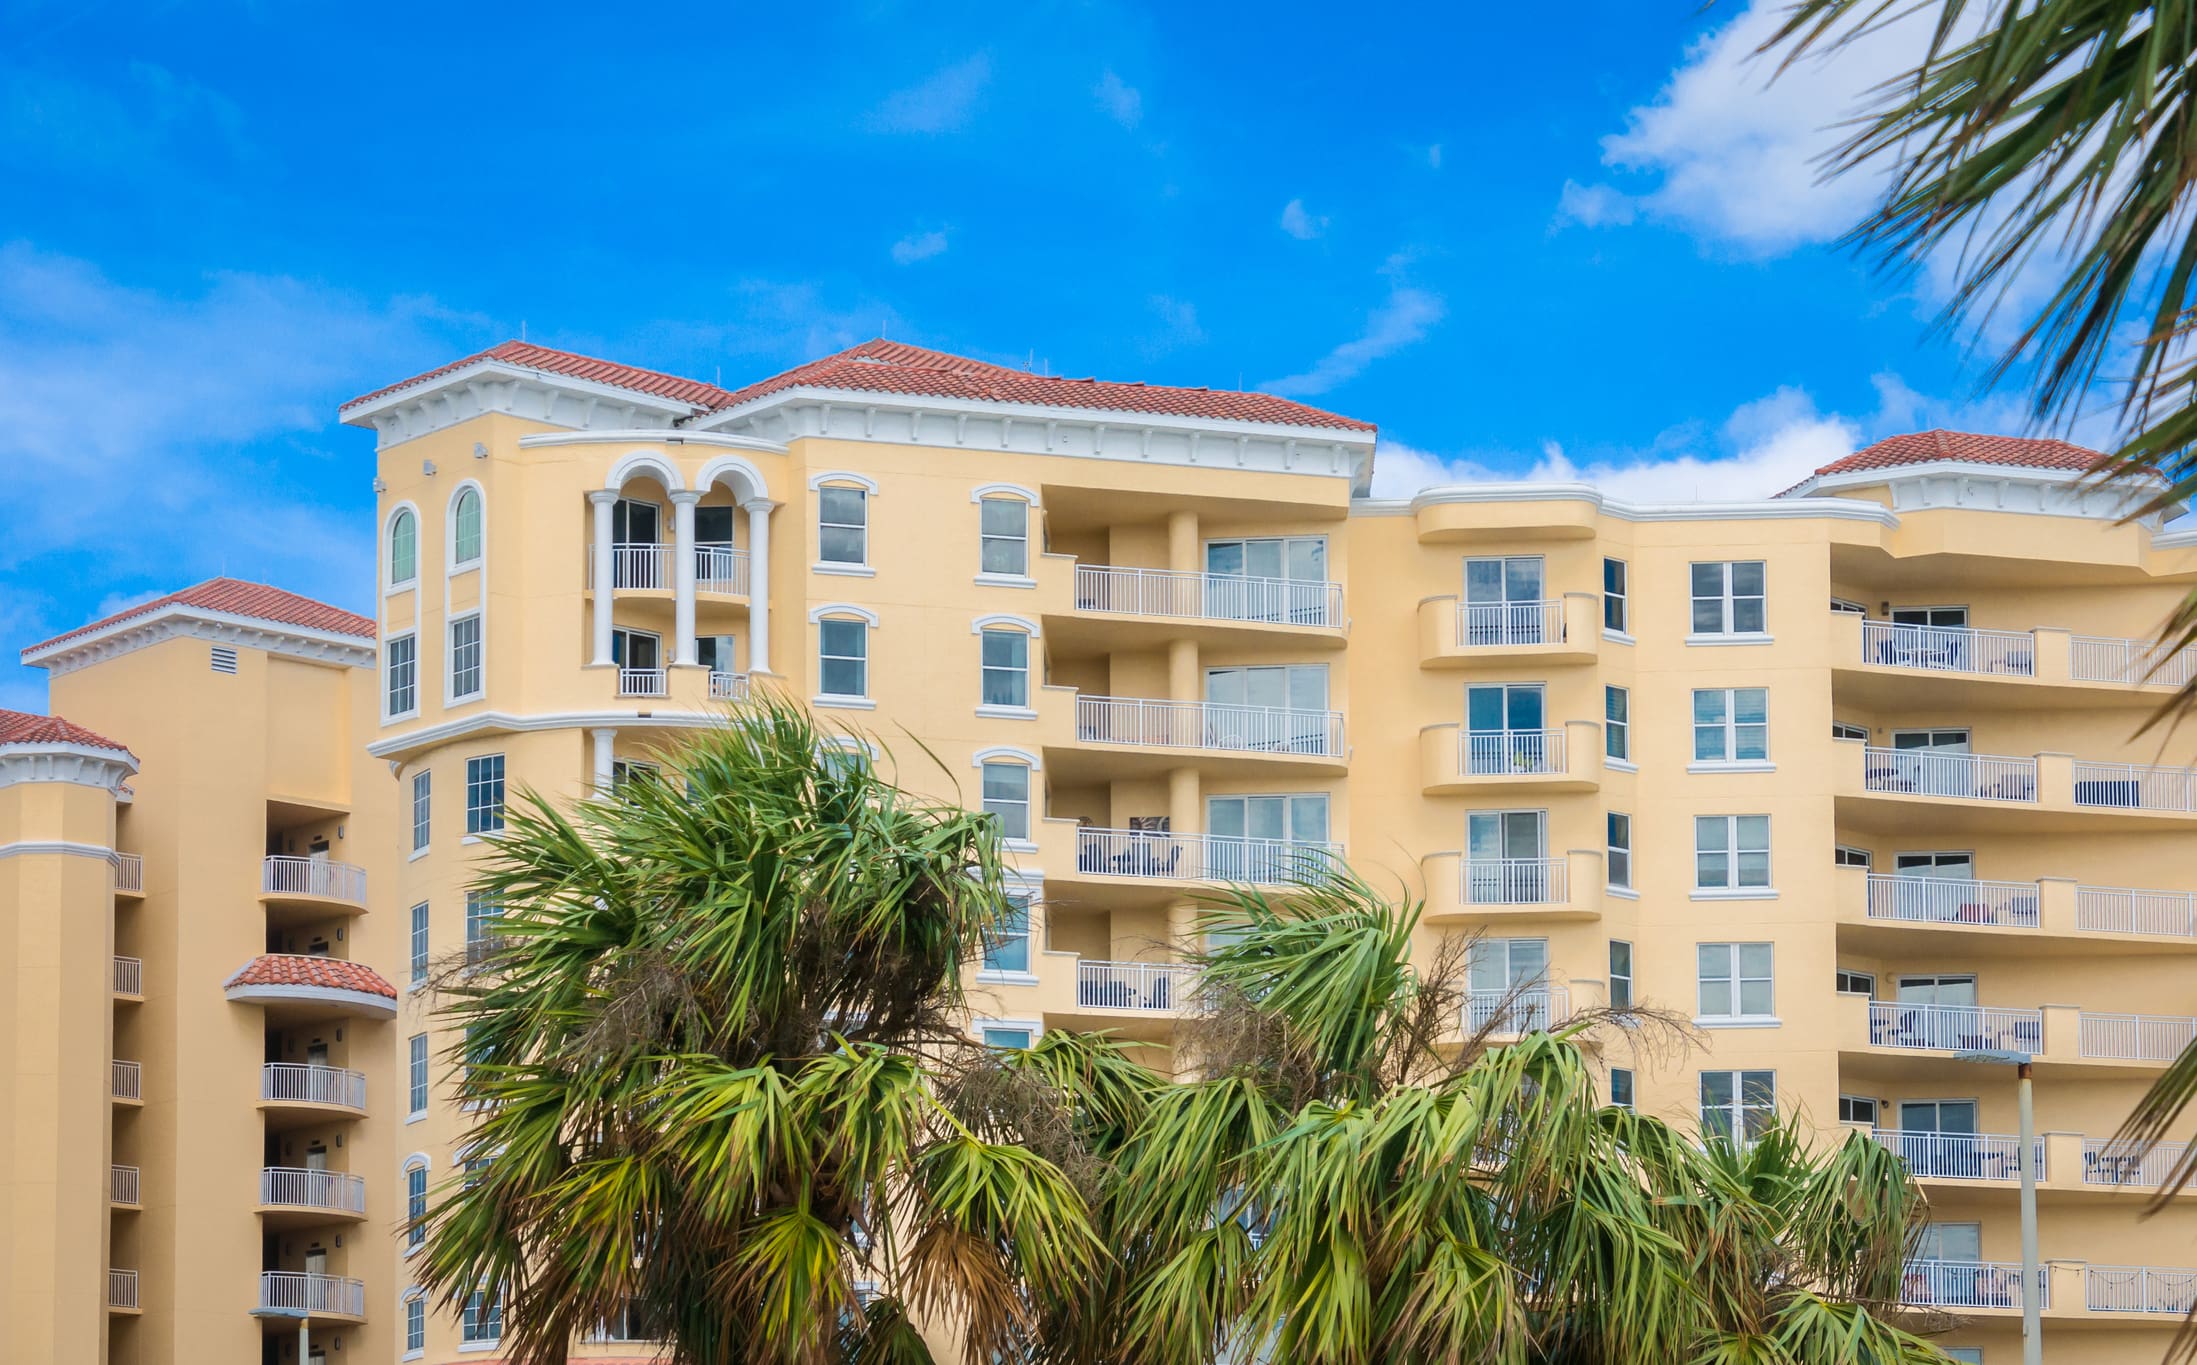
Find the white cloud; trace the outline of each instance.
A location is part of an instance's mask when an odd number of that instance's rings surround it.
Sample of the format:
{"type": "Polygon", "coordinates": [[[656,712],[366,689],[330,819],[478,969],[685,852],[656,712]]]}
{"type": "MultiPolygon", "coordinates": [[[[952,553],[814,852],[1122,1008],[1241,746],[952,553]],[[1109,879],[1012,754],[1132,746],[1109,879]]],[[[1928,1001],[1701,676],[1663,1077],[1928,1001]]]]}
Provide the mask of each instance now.
{"type": "Polygon", "coordinates": [[[1284,208],[1280,217],[1280,227],[1286,233],[1299,240],[1310,240],[1322,235],[1330,220],[1324,216],[1315,217],[1307,212],[1302,199],[1292,199],[1284,208]]]}
{"type": "Polygon", "coordinates": [[[1321,395],[1356,377],[1376,361],[1417,342],[1446,315],[1446,304],[1440,295],[1400,283],[1402,259],[1393,257],[1383,271],[1391,279],[1391,291],[1385,302],[1371,313],[1360,336],[1336,346],[1305,372],[1268,381],[1258,386],[1266,391],[1293,398],[1321,395]]]}
{"type": "Polygon", "coordinates": [[[891,256],[895,263],[904,266],[942,254],[948,249],[948,239],[945,231],[931,231],[904,237],[895,243],[891,249],[891,256]]]}
{"type": "Polygon", "coordinates": [[[1106,69],[1093,92],[1101,109],[1124,128],[1134,129],[1140,123],[1142,114],[1141,93],[1137,88],[1128,85],[1111,69],[1106,69]]]}
{"type": "Polygon", "coordinates": [[[1575,223],[1588,227],[1629,225],[1636,220],[1640,201],[1606,184],[1584,185],[1567,179],[1561,191],[1557,215],[1557,224],[1575,223]]]}
{"type": "Polygon", "coordinates": [[[874,131],[931,134],[957,130],[967,123],[992,75],[989,55],[980,53],[941,70],[916,85],[893,93],[870,116],[869,125],[874,131]]]}
{"type": "Polygon", "coordinates": [[[1426,158],[1429,168],[1438,170],[1442,167],[1443,151],[1442,143],[1435,143],[1428,146],[1426,150],[1426,158]]]}

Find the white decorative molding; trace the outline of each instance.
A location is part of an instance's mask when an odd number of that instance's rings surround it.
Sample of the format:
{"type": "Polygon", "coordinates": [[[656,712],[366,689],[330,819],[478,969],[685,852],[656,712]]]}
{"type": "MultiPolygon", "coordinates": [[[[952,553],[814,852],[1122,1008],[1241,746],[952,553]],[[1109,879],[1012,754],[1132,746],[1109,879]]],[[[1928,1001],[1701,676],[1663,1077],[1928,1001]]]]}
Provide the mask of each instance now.
{"type": "Polygon", "coordinates": [[[1024,765],[1033,773],[1041,771],[1042,767],[1039,756],[1031,751],[1011,746],[991,746],[976,751],[972,758],[972,767],[981,768],[987,761],[1002,760],[1012,760],[1024,765]]]}
{"type": "Polygon", "coordinates": [[[479,735],[517,733],[601,727],[674,729],[722,727],[726,722],[722,711],[679,711],[657,710],[644,714],[637,710],[624,712],[561,712],[526,715],[498,711],[484,712],[413,729],[368,743],[367,752],[375,758],[400,759],[434,746],[479,735]]]}
{"type": "Polygon", "coordinates": [[[978,617],[971,623],[972,634],[981,634],[985,629],[995,627],[1009,627],[1018,629],[1034,640],[1041,638],[1039,624],[1029,619],[1011,614],[995,613],[978,617]]]}
{"type": "Polygon", "coordinates": [[[853,604],[835,603],[815,607],[808,613],[809,623],[817,623],[828,617],[860,619],[873,628],[880,625],[880,618],[875,612],[853,604]]]}
{"type": "Polygon", "coordinates": [[[1708,502],[1653,504],[1634,503],[1606,496],[1594,485],[1578,482],[1520,482],[1444,485],[1427,488],[1408,499],[1353,499],[1351,515],[1412,515],[1427,507],[1452,504],[1580,501],[1615,519],[1634,522],[1763,520],[1821,518],[1869,522],[1895,528],[1900,524],[1896,513],[1880,504],[1855,499],[1787,498],[1739,502],[1708,502]]]}
{"type": "Polygon", "coordinates": [[[315,662],[371,668],[378,657],[373,639],[294,626],[177,603],[24,652],[21,660],[27,665],[45,667],[56,676],[183,635],[315,662]]]}
{"type": "MultiPolygon", "coordinates": [[[[2142,491],[2102,485],[2085,471],[2026,467],[1953,460],[1945,460],[1872,469],[1860,469],[1812,476],[1780,496],[1800,499],[1822,491],[1867,487],[1886,488],[1895,511],[1952,508],[2116,520],[2126,516],[2159,486],[2154,480],[2142,491]]],[[[2170,509],[2168,519],[2180,512],[2170,509]]]]}
{"type": "Polygon", "coordinates": [[[853,485],[862,488],[871,496],[878,496],[881,492],[879,484],[869,477],[849,471],[827,471],[811,475],[806,486],[813,491],[829,486],[853,485]]]}
{"type": "MultiPolygon", "coordinates": [[[[75,856],[92,858],[111,863],[116,856],[114,850],[106,846],[72,841],[46,840],[22,840],[0,845],[0,859],[16,856],[75,856]]],[[[0,785],[6,785],[4,759],[0,759],[0,785]]]]}
{"type": "Polygon", "coordinates": [[[654,474],[661,485],[667,492],[675,493],[685,489],[684,479],[676,463],[660,452],[643,449],[628,452],[612,466],[604,482],[604,489],[616,492],[637,473],[646,471],[654,474]]]}
{"type": "Polygon", "coordinates": [[[702,447],[784,454],[789,450],[782,444],[757,438],[726,433],[668,428],[638,428],[575,432],[547,432],[522,435],[517,442],[521,449],[565,446],[650,444],[668,446],[690,445],[702,447]]]}
{"type": "MultiPolygon", "coordinates": [[[[382,599],[415,589],[419,581],[424,547],[423,524],[416,505],[409,499],[392,504],[381,521],[377,551],[378,574],[382,599]],[[392,579],[391,531],[398,517],[408,513],[412,518],[414,534],[414,570],[412,578],[399,582],[392,579]]],[[[386,606],[381,614],[386,623],[386,606]]]]}
{"type": "Polygon", "coordinates": [[[1018,484],[997,482],[982,485],[972,490],[971,503],[980,503],[988,497],[1012,497],[1021,499],[1034,508],[1040,507],[1039,495],[1033,490],[1018,484]]]}
{"type": "Polygon", "coordinates": [[[397,1012],[397,1001],[374,993],[333,987],[293,984],[241,983],[225,988],[225,998],[231,1002],[248,1004],[287,1001],[297,1001],[343,1005],[376,1018],[394,1018],[397,1012]]]}
{"type": "Polygon", "coordinates": [[[338,410],[344,424],[372,428],[377,434],[377,449],[384,449],[490,414],[501,414],[577,431],[663,428],[707,410],[697,405],[493,359],[484,359],[370,399],[358,400],[338,410]]]}

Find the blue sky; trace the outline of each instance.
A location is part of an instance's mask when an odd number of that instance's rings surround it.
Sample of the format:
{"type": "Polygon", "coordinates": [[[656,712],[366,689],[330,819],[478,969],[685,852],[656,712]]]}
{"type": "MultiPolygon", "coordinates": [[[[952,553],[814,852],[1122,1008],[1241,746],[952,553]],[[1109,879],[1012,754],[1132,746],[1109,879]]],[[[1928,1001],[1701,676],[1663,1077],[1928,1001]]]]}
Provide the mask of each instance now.
{"type": "Polygon", "coordinates": [[[1868,201],[1870,181],[1820,186],[1810,163],[1858,92],[1897,68],[1910,37],[1899,33],[1765,87],[1759,7],[1680,0],[1584,0],[1556,27],[1542,6],[1307,5],[919,4],[371,8],[347,14],[279,4],[0,3],[0,456],[11,514],[0,547],[0,706],[42,708],[44,675],[12,664],[21,646],[157,592],[228,571],[363,608],[369,587],[371,436],[335,424],[341,400],[513,334],[732,385],[876,334],[1067,374],[1282,391],[1381,425],[1380,492],[1451,478],[1588,475],[1639,498],[1763,493],[1879,434],[1937,423],[2014,430],[2019,410],[1976,392],[1977,366],[1929,324],[1943,295],[1933,271],[1888,280],[1832,243],[1868,201]]]}

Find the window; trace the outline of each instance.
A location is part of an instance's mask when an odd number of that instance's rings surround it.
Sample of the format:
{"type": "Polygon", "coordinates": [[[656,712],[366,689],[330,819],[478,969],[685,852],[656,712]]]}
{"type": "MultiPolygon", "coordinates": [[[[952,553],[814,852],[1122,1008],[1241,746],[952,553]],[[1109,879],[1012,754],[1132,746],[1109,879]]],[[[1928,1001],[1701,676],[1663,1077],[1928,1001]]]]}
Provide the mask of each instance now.
{"type": "Polygon", "coordinates": [[[386,665],[386,714],[392,718],[413,714],[417,709],[416,636],[407,635],[392,638],[387,642],[386,665]]]}
{"type": "Polygon", "coordinates": [[[659,764],[642,760],[615,758],[612,763],[611,778],[611,791],[614,797],[623,792],[628,785],[636,781],[661,779],[661,768],[659,764]]]}
{"type": "Polygon", "coordinates": [[[1834,866],[1868,869],[1873,866],[1873,855],[1870,850],[1853,846],[1837,845],[1834,850],[1834,866]]]}
{"type": "Polygon", "coordinates": [[[1700,1074],[1700,1111],[1702,1135],[1751,1142],[1765,1132],[1776,1114],[1775,1076],[1772,1070],[1746,1070],[1742,1071],[1705,1071],[1700,1074]]]}
{"type": "Polygon", "coordinates": [[[422,1292],[415,1290],[407,1295],[404,1303],[405,1325],[405,1348],[407,1352],[424,1352],[426,1328],[426,1299],[422,1292]]]}
{"type": "Polygon", "coordinates": [[[500,832],[504,826],[505,764],[503,754],[493,754],[470,758],[467,764],[467,795],[466,830],[468,834],[500,832]]]}
{"type": "Polygon", "coordinates": [[[1317,536],[1212,540],[1206,543],[1203,615],[1223,619],[1271,621],[1310,625],[1340,625],[1329,603],[1326,538],[1317,536]]]}
{"type": "Polygon", "coordinates": [[[736,674],[740,671],[737,660],[736,637],[730,634],[697,636],[696,651],[697,662],[713,674],[736,674]]]}
{"type": "Polygon", "coordinates": [[[867,565],[867,491],[859,488],[827,486],[818,489],[819,557],[825,563],[867,565]]]}
{"type": "Polygon", "coordinates": [[[615,626],[612,632],[612,659],[621,669],[630,672],[654,673],[662,667],[662,638],[658,633],[615,626]]]}
{"type": "Polygon", "coordinates": [[[1634,1091],[1634,1074],[1630,1069],[1612,1068],[1610,1072],[1609,1084],[1610,1104],[1614,1107],[1630,1110],[1635,1108],[1634,1091]]]}
{"type": "Polygon", "coordinates": [[[468,962],[478,962],[492,949],[494,937],[493,928],[495,920],[500,917],[501,907],[499,903],[477,892],[468,891],[466,899],[466,945],[468,962]]]}
{"type": "Polygon", "coordinates": [[[1840,968],[1835,971],[1835,989],[1837,993],[1873,997],[1876,987],[1876,976],[1871,973],[1858,972],[1840,968]]]}
{"type": "Polygon", "coordinates": [[[1628,573],[1625,561],[1605,557],[1603,561],[1603,625],[1606,630],[1621,634],[1627,633],[1629,626],[1628,573]]]}
{"type": "Polygon", "coordinates": [[[847,697],[867,697],[867,625],[864,621],[826,618],[819,622],[820,679],[823,695],[847,697]]]}
{"type": "Polygon", "coordinates": [[[410,509],[402,509],[394,516],[389,525],[388,543],[389,587],[393,590],[410,584],[417,578],[417,519],[410,509]]]}
{"type": "Polygon", "coordinates": [[[1830,609],[1835,614],[1849,614],[1866,617],[1868,608],[1861,603],[1833,596],[1830,600],[1830,609]]]}
{"type": "Polygon", "coordinates": [[[1873,1098],[1841,1094],[1838,1100],[1838,1118],[1843,1123],[1856,1124],[1874,1127],[1879,1119],[1879,1102],[1873,1098]]]}
{"type": "Polygon", "coordinates": [[[423,1115],[428,1108],[428,1035],[416,1034],[409,1039],[408,1060],[408,1113],[413,1116],[423,1115]]]}
{"type": "Polygon", "coordinates": [[[1613,1009],[1630,1009],[1633,1004],[1633,945],[1628,941],[1612,940],[1609,945],[1609,1003],[1613,1009]]]}
{"type": "Polygon", "coordinates": [[[1483,938],[1475,940],[1468,951],[1467,976],[1466,1027],[1476,1032],[1496,1025],[1503,1031],[1523,1032],[1548,1027],[1554,1022],[1553,1008],[1558,1002],[1549,990],[1547,938],[1483,938]]]}
{"type": "Polygon", "coordinates": [[[406,1210],[406,1248],[408,1252],[417,1249],[424,1244],[426,1237],[426,1221],[428,1202],[428,1172],[424,1162],[414,1161],[405,1168],[406,1210]]]}
{"type": "Polygon", "coordinates": [[[1029,505],[1019,499],[986,497],[980,501],[980,572],[987,575],[1022,577],[1028,575],[1028,535],[1029,505]]]}
{"type": "Polygon", "coordinates": [[[1629,763],[1629,689],[1609,685],[1605,690],[1605,757],[1629,763]]]}
{"type": "Polygon", "coordinates": [[[1730,689],[1698,689],[1693,692],[1694,760],[1701,762],[1761,761],[1767,759],[1766,688],[1738,688],[1730,689]]]}
{"type": "Polygon", "coordinates": [[[979,1039],[987,1048],[1002,1049],[1027,1049],[1034,1043],[1035,1029],[1024,1026],[986,1024],[979,1027],[979,1039]]]}
{"type": "Polygon", "coordinates": [[[480,496],[478,490],[466,487],[459,494],[452,508],[452,567],[469,565],[479,560],[482,552],[482,521],[480,496]]]}
{"type": "Polygon", "coordinates": [[[1547,812],[1539,810],[1478,810],[1468,812],[1464,887],[1467,904],[1530,904],[1563,903],[1568,892],[1559,863],[1547,858],[1547,812]]]}
{"type": "Polygon", "coordinates": [[[1705,943],[1697,945],[1698,981],[1698,1015],[1705,1019],[1765,1019],[1774,1017],[1773,965],[1774,951],[1771,943],[1705,943]]]}
{"type": "Polygon", "coordinates": [[[1467,646],[1499,646],[1556,643],[1562,639],[1561,617],[1548,611],[1544,602],[1545,562],[1541,556],[1467,558],[1464,562],[1465,590],[1460,643],[1467,646]]]}
{"type": "Polygon", "coordinates": [[[1030,768],[1020,762],[988,761],[982,764],[982,809],[999,820],[1003,839],[1027,841],[1030,837],[1030,768]]]}
{"type": "Polygon", "coordinates": [[[501,1339],[501,1317],[502,1307],[500,1289],[484,1288],[476,1290],[469,1296],[464,1307],[461,1322],[461,1343],[495,1342],[501,1339]]]}
{"type": "Polygon", "coordinates": [[[1692,612],[1691,629],[1695,635],[1761,634],[1765,629],[1765,566],[1763,561],[1692,563],[1691,567],[1692,612]]]}
{"type": "Polygon", "coordinates": [[[484,690],[481,661],[481,616],[474,614],[453,620],[450,624],[450,690],[454,700],[477,696],[484,690]]]}
{"type": "Polygon", "coordinates": [[[1871,734],[1867,727],[1834,720],[1830,728],[1833,739],[1867,741],[1871,734]]]}
{"type": "Polygon", "coordinates": [[[1010,893],[1008,910],[987,937],[982,954],[982,970],[989,973],[1025,975],[1031,972],[1030,895],[1010,893]]]}
{"type": "Polygon", "coordinates": [[[416,853],[424,850],[429,846],[431,825],[431,803],[432,775],[430,770],[423,770],[415,774],[411,786],[411,806],[412,850],[416,853]]]}
{"type": "Polygon", "coordinates": [[[1769,818],[1766,814],[1732,816],[1700,816],[1695,819],[1696,833],[1697,889],[1754,889],[1770,887],[1769,818]]]}
{"type": "Polygon", "coordinates": [[[1328,674],[1326,664],[1216,668],[1206,670],[1208,744],[1213,747],[1325,755],[1336,751],[1328,713],[1328,674]]]}
{"type": "Polygon", "coordinates": [[[986,629],[981,632],[981,699],[984,706],[1026,708],[1029,704],[1029,636],[1023,632],[1009,629],[986,629]]]}
{"type": "Polygon", "coordinates": [[[1979,1347],[1940,1347],[1941,1351],[1945,1354],[1949,1361],[1955,1362],[1959,1365],[1983,1365],[1983,1349],[1979,1347]]]}
{"type": "Polygon", "coordinates": [[[429,952],[430,903],[422,902],[412,907],[410,914],[410,981],[415,986],[424,984],[428,976],[429,952]]]}
{"type": "Polygon", "coordinates": [[[1630,816],[1624,813],[1608,812],[1606,816],[1607,837],[1606,882],[1612,888],[1631,889],[1631,857],[1630,816]]]}
{"type": "MultiPolygon", "coordinates": [[[[1329,866],[1329,797],[1323,793],[1259,795],[1215,795],[1207,798],[1204,876],[1217,880],[1283,885],[1308,879],[1329,866]]],[[[1171,862],[1160,875],[1173,875],[1171,862]]]]}

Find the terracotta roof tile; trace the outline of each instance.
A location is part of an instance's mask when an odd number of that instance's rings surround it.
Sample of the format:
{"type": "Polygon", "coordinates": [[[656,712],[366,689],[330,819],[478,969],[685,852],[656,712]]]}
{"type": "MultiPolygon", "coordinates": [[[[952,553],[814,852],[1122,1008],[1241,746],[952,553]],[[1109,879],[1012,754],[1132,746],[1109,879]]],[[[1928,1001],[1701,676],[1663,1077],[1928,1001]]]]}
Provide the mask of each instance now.
{"type": "Polygon", "coordinates": [[[1375,426],[1269,394],[1046,376],[878,338],[738,389],[720,407],[732,407],[797,386],[993,402],[1130,412],[1372,432],[1375,426]]]}
{"type": "Polygon", "coordinates": [[[224,983],[225,989],[241,986],[292,986],[342,990],[375,995],[395,1000],[398,992],[386,979],[371,969],[359,963],[319,955],[267,954],[253,959],[224,983]]]}
{"type": "Polygon", "coordinates": [[[718,386],[628,365],[510,339],[488,349],[348,401],[338,411],[343,411],[484,361],[494,361],[647,394],[704,409],[723,406],[731,396],[718,386]]]}
{"type": "Polygon", "coordinates": [[[70,744],[128,753],[126,746],[58,717],[0,709],[0,744],[70,744]]]}
{"type": "Polygon", "coordinates": [[[216,578],[127,609],[26,648],[26,655],[177,604],[318,631],[373,639],[377,628],[370,618],[272,586],[223,577],[216,578]]]}
{"type": "Polygon", "coordinates": [[[1820,476],[1935,462],[1955,462],[2080,471],[2087,469],[2100,458],[2100,453],[2060,440],[1934,430],[1891,436],[1815,471],[1820,476]]]}

